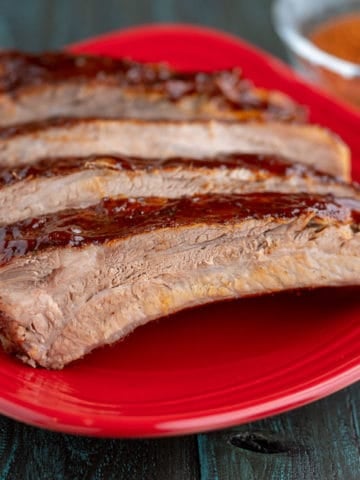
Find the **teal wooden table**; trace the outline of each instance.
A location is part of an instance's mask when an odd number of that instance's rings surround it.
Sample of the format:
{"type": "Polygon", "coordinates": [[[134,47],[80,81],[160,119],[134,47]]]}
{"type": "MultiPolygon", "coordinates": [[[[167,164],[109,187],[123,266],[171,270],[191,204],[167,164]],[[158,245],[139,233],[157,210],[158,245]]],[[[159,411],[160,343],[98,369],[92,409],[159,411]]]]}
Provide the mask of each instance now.
{"type": "MultiPolygon", "coordinates": [[[[327,398],[297,410],[257,422],[222,431],[184,437],[155,440],[130,440],[86,438],[50,432],[27,426],[0,416],[0,480],[80,480],[87,479],[110,480],[216,480],[220,479],[253,480],[360,480],[360,385],[354,385],[327,398]]],[[[271,26],[269,0],[211,0],[195,2],[190,0],[156,0],[152,1],[110,0],[62,0],[57,2],[46,0],[0,0],[0,46],[36,50],[56,48],[86,37],[130,25],[155,21],[174,21],[198,23],[216,27],[239,35],[283,58],[284,51],[271,26]]]]}
{"type": "Polygon", "coordinates": [[[222,431],[193,436],[154,440],[120,440],[87,438],[48,432],[0,417],[0,480],[61,480],[65,479],[78,480],[92,479],[97,480],[233,480],[360,480],[360,440],[359,419],[360,389],[356,385],[327,398],[297,410],[257,422],[222,431]]]}

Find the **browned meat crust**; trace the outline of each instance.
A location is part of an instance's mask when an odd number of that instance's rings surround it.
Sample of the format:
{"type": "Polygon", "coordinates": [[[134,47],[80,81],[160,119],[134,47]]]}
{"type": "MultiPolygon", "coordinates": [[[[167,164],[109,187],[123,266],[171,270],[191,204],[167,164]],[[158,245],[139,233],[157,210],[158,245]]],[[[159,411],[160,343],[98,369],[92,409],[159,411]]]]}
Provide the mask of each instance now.
{"type": "Polygon", "coordinates": [[[179,73],[173,71],[163,64],[144,64],[124,59],[69,54],[64,52],[56,52],[37,54],[27,54],[15,51],[7,51],[0,53],[0,124],[4,125],[61,115],[80,117],[98,115],[114,117],[179,118],[215,118],[245,120],[253,119],[262,120],[303,121],[306,115],[305,110],[284,95],[255,88],[236,68],[212,73],[179,73]]]}

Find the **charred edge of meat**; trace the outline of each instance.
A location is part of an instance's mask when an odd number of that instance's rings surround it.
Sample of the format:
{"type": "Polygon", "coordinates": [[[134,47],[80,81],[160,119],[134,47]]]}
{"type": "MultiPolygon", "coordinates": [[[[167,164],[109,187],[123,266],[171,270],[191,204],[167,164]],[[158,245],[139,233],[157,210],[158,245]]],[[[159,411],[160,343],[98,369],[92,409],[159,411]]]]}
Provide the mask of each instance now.
{"type": "Polygon", "coordinates": [[[27,255],[27,253],[58,246],[80,247],[87,244],[100,244],[118,238],[122,238],[151,231],[155,229],[179,227],[199,223],[233,224],[238,221],[248,219],[260,219],[270,217],[280,219],[292,218],[307,212],[321,224],[322,218],[335,222],[346,222],[358,224],[360,220],[360,200],[346,200],[336,199],[331,195],[283,194],[270,192],[241,195],[207,195],[174,199],[159,198],[155,197],[130,199],[117,198],[105,199],[96,205],[82,209],[67,210],[48,215],[24,220],[11,225],[0,227],[0,263],[5,264],[15,257],[27,255]]]}
{"type": "Polygon", "coordinates": [[[205,72],[181,73],[173,71],[165,64],[150,64],[135,62],[128,59],[116,59],[102,56],[74,55],[63,52],[48,52],[38,55],[21,53],[16,51],[10,51],[0,54],[0,92],[13,92],[24,87],[75,80],[92,81],[99,83],[109,83],[127,87],[140,87],[146,91],[157,92],[165,96],[172,101],[177,101],[188,95],[205,95],[209,97],[220,96],[226,100],[230,107],[243,110],[261,110],[268,111],[271,116],[277,116],[286,120],[305,120],[306,114],[305,109],[296,104],[287,97],[281,95],[281,101],[272,99],[271,92],[255,89],[249,80],[244,79],[240,70],[235,68],[209,73],[205,72]]]}

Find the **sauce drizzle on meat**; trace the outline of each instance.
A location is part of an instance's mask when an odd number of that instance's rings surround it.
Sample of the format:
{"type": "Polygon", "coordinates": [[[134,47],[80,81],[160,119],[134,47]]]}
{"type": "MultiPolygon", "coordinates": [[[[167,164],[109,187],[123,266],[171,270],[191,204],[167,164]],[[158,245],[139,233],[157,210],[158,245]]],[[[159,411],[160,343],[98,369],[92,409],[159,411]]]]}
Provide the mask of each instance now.
{"type": "Polygon", "coordinates": [[[307,211],[317,218],[326,218],[336,222],[359,222],[360,201],[353,200],[351,209],[330,195],[283,194],[270,192],[241,195],[208,195],[177,199],[151,198],[121,199],[117,198],[105,199],[97,205],[83,209],[65,211],[26,220],[0,228],[0,243],[1,263],[6,263],[16,256],[21,256],[31,252],[59,246],[81,246],[92,243],[99,244],[118,238],[122,238],[147,232],[157,229],[179,227],[202,223],[234,224],[238,221],[249,219],[262,219],[267,217],[281,220],[296,217],[307,211]]]}

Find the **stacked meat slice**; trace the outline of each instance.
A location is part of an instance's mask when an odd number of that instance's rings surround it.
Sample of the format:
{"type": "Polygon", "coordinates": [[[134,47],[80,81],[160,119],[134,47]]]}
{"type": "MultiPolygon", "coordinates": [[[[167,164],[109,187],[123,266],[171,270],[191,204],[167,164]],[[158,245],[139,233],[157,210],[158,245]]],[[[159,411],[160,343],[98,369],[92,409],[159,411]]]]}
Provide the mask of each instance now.
{"type": "Polygon", "coordinates": [[[49,53],[41,55],[32,55],[15,52],[2,52],[0,56],[0,125],[6,125],[44,119],[54,116],[86,117],[99,116],[116,118],[120,117],[150,119],[240,119],[299,121],[305,119],[305,111],[285,96],[277,92],[270,92],[253,88],[237,69],[209,74],[204,73],[182,74],[171,71],[166,65],[151,65],[102,57],[74,56],[64,53],[49,53]]]}
{"type": "Polygon", "coordinates": [[[172,120],[156,121],[117,119],[65,119],[61,118],[14,127],[4,128],[0,133],[0,164],[12,167],[21,164],[30,164],[43,157],[54,156],[82,156],[108,154],[122,154],[147,158],[182,156],[197,158],[215,156],[220,153],[248,153],[281,155],[289,160],[314,166],[322,171],[345,178],[349,177],[350,166],[348,147],[335,136],[326,130],[314,125],[300,125],[291,123],[242,121],[232,122],[210,120],[196,121],[176,121],[172,120]]]}
{"type": "Polygon", "coordinates": [[[0,168],[0,223],[16,222],[27,218],[55,212],[61,209],[84,208],[99,202],[105,197],[123,196],[128,197],[147,197],[160,195],[167,198],[174,198],[191,195],[219,193],[226,194],[235,194],[273,191],[285,193],[306,192],[316,194],[334,194],[338,196],[360,198],[358,189],[353,185],[321,172],[308,165],[294,163],[277,156],[249,154],[220,154],[215,157],[197,159],[182,157],[172,157],[164,159],[118,156],[60,157],[43,158],[32,164],[0,168]]]}
{"type": "Polygon", "coordinates": [[[236,70],[207,74],[177,74],[165,67],[103,58],[74,57],[68,54],[24,55],[14,52],[0,54],[0,106],[3,127],[0,131],[0,325],[3,346],[33,366],[60,368],[99,346],[116,341],[141,324],[179,310],[217,300],[298,288],[360,284],[360,191],[357,185],[347,182],[350,170],[349,151],[339,138],[322,128],[304,123],[304,110],[282,94],[255,89],[236,70]]]}

